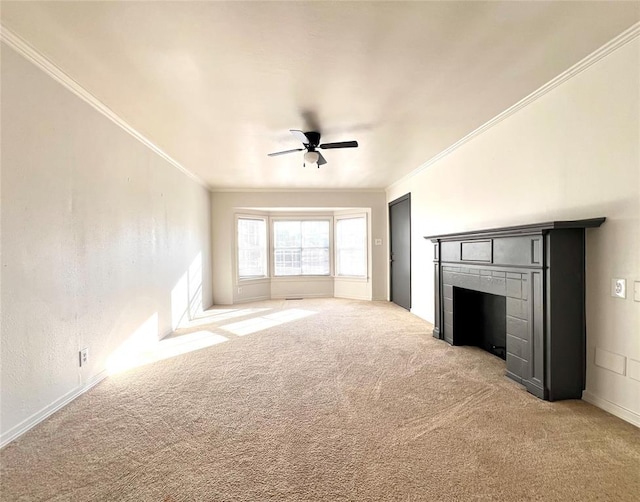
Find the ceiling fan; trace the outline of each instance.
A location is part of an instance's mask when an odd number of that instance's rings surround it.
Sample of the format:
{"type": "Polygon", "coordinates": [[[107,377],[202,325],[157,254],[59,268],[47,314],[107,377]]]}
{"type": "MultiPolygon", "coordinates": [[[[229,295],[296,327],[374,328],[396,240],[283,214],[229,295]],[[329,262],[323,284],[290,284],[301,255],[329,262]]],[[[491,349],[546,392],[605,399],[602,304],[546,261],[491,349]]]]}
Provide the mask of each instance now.
{"type": "Polygon", "coordinates": [[[327,149],[350,148],[358,147],[357,141],[349,141],[320,144],[321,133],[315,131],[305,132],[298,130],[290,130],[291,134],[298,140],[302,142],[304,148],[299,148],[283,151],[268,154],[268,156],[276,156],[305,150],[304,159],[305,164],[317,164],[318,168],[328,162],[323,156],[317,149],[327,149]]]}

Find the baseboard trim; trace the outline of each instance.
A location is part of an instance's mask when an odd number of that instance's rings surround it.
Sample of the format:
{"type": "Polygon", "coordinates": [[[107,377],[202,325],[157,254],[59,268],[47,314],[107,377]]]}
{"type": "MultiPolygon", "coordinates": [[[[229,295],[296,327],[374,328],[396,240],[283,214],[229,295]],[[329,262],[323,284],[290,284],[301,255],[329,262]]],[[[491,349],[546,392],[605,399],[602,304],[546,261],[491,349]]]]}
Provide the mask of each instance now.
{"type": "Polygon", "coordinates": [[[271,299],[271,297],[266,295],[262,295],[264,296],[260,296],[245,298],[236,298],[233,303],[232,303],[228,305],[233,305],[246,303],[269,300],[271,299]]]}
{"type": "Polygon", "coordinates": [[[77,387],[61,397],[49,405],[43,408],[15,426],[0,435],[0,449],[1,449],[46,419],[78,397],[86,392],[106,378],[109,374],[105,369],[92,378],[84,385],[77,387]]]}
{"type": "MultiPolygon", "coordinates": [[[[341,296],[333,296],[321,294],[292,294],[288,295],[262,296],[247,298],[237,298],[231,305],[247,303],[259,301],[272,300],[285,300],[289,298],[299,298],[303,299],[320,298],[335,298],[356,300],[369,301],[375,301],[371,297],[365,296],[349,296],[345,295],[341,296]]],[[[219,306],[223,304],[215,304],[219,306]]]]}
{"type": "Polygon", "coordinates": [[[587,402],[606,411],[611,414],[640,428],[640,414],[618,405],[595,395],[587,390],[583,391],[582,399],[587,402]]]}
{"type": "Polygon", "coordinates": [[[371,296],[365,295],[334,295],[334,298],[344,299],[355,300],[368,301],[372,301],[372,300],[371,296]]]}
{"type": "Polygon", "coordinates": [[[298,294],[276,295],[272,295],[271,298],[273,300],[278,300],[295,299],[302,298],[300,299],[315,298],[334,298],[334,296],[320,293],[316,294],[312,294],[298,294]]]}

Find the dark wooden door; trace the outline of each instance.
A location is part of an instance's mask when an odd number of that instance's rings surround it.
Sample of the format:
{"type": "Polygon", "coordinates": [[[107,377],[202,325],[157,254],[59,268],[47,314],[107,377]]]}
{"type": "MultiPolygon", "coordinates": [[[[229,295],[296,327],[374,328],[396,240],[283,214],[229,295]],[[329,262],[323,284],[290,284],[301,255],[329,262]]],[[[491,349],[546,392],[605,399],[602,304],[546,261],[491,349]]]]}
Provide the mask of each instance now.
{"type": "Polygon", "coordinates": [[[389,203],[390,250],[390,287],[391,301],[409,310],[411,306],[411,212],[410,193],[389,203]]]}

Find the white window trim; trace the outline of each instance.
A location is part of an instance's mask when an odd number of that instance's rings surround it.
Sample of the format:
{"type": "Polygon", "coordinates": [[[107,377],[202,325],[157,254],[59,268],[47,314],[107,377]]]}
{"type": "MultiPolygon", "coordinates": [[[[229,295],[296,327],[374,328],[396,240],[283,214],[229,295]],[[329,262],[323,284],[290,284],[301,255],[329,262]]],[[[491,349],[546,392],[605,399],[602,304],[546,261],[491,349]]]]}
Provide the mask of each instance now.
{"type": "Polygon", "coordinates": [[[278,216],[270,216],[269,233],[269,262],[270,276],[271,280],[278,281],[289,279],[299,279],[303,280],[307,278],[311,279],[322,278],[330,278],[334,277],[334,218],[333,214],[322,214],[314,213],[310,214],[306,213],[298,214],[278,214],[278,216]],[[329,274],[299,275],[275,276],[275,248],[273,244],[274,238],[274,222],[279,221],[328,221],[329,225],[329,274]]]}
{"type": "Polygon", "coordinates": [[[365,275],[354,275],[338,274],[337,269],[337,245],[333,246],[334,261],[336,264],[335,278],[339,280],[347,280],[355,282],[365,282],[369,280],[369,276],[370,244],[369,218],[367,212],[342,212],[334,217],[334,236],[337,235],[337,225],[339,220],[353,219],[358,218],[364,218],[365,224],[365,235],[364,239],[365,255],[365,275]]]}
{"type": "Polygon", "coordinates": [[[371,278],[372,241],[371,234],[371,214],[369,210],[364,211],[359,208],[352,210],[347,209],[330,212],[274,212],[242,209],[234,215],[233,239],[234,247],[233,259],[235,286],[282,282],[326,281],[363,283],[370,282],[371,278]],[[272,240],[273,236],[273,222],[279,220],[328,220],[330,225],[329,246],[330,271],[328,275],[273,276],[274,264],[274,252],[272,240]],[[358,276],[336,275],[336,248],[335,244],[336,226],[336,220],[364,217],[366,222],[366,276],[358,276]],[[267,257],[266,275],[261,277],[240,278],[238,266],[238,219],[260,219],[266,222],[267,233],[266,237],[267,257]]]}
{"type": "Polygon", "coordinates": [[[298,282],[323,281],[321,282],[329,281],[333,281],[336,277],[329,275],[291,275],[289,276],[275,276],[270,278],[271,282],[298,282]]]}
{"type": "Polygon", "coordinates": [[[269,258],[270,250],[270,234],[269,229],[270,227],[268,214],[253,212],[248,212],[244,213],[236,213],[234,216],[234,226],[233,230],[234,234],[234,272],[236,285],[243,284],[247,284],[267,282],[270,280],[270,262],[269,258]],[[242,219],[248,219],[264,221],[266,234],[265,239],[266,253],[265,275],[261,276],[240,277],[239,270],[238,254],[239,250],[238,233],[238,221],[242,219]]]}

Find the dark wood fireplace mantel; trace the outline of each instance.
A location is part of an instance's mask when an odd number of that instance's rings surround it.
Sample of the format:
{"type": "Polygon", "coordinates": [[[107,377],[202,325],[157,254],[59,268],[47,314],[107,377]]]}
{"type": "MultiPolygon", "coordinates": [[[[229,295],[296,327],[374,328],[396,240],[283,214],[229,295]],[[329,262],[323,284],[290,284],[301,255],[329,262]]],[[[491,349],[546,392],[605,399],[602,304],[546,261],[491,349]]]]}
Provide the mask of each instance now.
{"type": "Polygon", "coordinates": [[[585,388],[585,229],[601,226],[605,217],[572,221],[557,221],[424,237],[434,242],[435,302],[434,336],[454,345],[463,343],[469,336],[456,335],[455,310],[454,287],[506,297],[506,375],[527,387],[528,391],[541,398],[549,400],[580,399],[585,388]]]}

